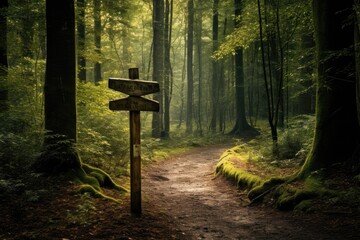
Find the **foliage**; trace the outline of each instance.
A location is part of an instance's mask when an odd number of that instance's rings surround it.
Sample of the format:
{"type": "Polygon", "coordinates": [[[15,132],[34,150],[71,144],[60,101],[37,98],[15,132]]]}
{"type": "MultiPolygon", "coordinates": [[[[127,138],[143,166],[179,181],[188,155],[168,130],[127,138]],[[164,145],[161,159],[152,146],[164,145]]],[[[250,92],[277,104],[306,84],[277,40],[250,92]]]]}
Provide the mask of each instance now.
{"type": "Polygon", "coordinates": [[[236,20],[240,22],[238,27],[234,29],[234,31],[225,38],[223,42],[213,56],[217,59],[221,59],[230,54],[235,55],[236,48],[242,48],[246,49],[254,42],[258,40],[259,26],[258,26],[256,1],[246,1],[246,2],[241,18],[236,20]]]}
{"type": "Polygon", "coordinates": [[[266,128],[262,128],[262,134],[254,139],[246,143],[241,143],[239,145],[248,157],[249,160],[269,162],[276,165],[279,160],[293,159],[304,160],[311,147],[312,137],[314,129],[314,116],[310,115],[300,115],[292,118],[287,128],[281,130],[279,139],[277,145],[268,140],[271,138],[269,132],[266,128]]]}
{"type": "Polygon", "coordinates": [[[96,208],[93,202],[93,198],[91,198],[90,194],[86,193],[80,196],[80,201],[82,201],[78,204],[76,209],[72,210],[67,210],[67,214],[66,219],[69,223],[69,224],[73,224],[86,226],[92,223],[90,222],[89,221],[90,217],[88,216],[95,214],[96,214],[96,208]]]}
{"type": "MultiPolygon", "coordinates": [[[[271,134],[263,130],[261,135],[245,143],[240,138],[237,146],[227,150],[221,157],[219,162],[216,167],[216,173],[225,176],[226,178],[236,182],[238,186],[242,187],[248,190],[248,197],[253,201],[259,200],[265,195],[276,188],[280,184],[287,182],[292,175],[300,169],[300,162],[304,160],[310,147],[310,141],[314,126],[314,116],[305,115],[292,118],[287,129],[282,131],[278,144],[274,146],[269,139],[271,134]]],[[[292,196],[292,199],[303,199],[310,194],[312,197],[312,192],[308,190],[312,186],[309,182],[308,188],[294,196],[288,192],[286,196],[292,196]]],[[[287,206],[287,203],[283,202],[279,198],[279,207],[287,206]]]]}
{"type": "Polygon", "coordinates": [[[99,86],[96,86],[91,83],[78,83],[78,139],[77,148],[84,162],[94,165],[111,172],[117,175],[123,173],[127,170],[128,164],[128,158],[124,157],[128,154],[128,127],[127,112],[118,113],[110,111],[108,107],[108,103],[110,99],[119,98],[118,94],[113,91],[108,90],[105,82],[101,82],[99,86]]]}

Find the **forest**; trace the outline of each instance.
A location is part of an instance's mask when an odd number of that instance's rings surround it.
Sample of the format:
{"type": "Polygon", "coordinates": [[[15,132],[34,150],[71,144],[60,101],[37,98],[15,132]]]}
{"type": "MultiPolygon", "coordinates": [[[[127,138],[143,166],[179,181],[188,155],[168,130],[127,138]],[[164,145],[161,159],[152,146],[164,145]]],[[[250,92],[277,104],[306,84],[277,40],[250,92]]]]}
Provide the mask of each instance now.
{"type": "Polygon", "coordinates": [[[135,1],[89,0],[0,0],[0,216],[0,239],[360,239],[360,78],[360,0],[331,1],[313,0],[139,0],[135,1]],[[138,69],[137,84],[154,88],[144,97],[115,89],[111,79],[133,80],[131,69],[138,69]],[[144,111],[119,111],[111,103],[119,99],[136,99],[152,106],[144,111]],[[137,196],[141,207],[134,211],[134,189],[138,189],[137,196]],[[133,128],[139,129],[139,136],[134,139],[133,128]],[[134,115],[140,117],[134,126],[134,115]],[[133,172],[135,164],[140,172],[133,172]]]}

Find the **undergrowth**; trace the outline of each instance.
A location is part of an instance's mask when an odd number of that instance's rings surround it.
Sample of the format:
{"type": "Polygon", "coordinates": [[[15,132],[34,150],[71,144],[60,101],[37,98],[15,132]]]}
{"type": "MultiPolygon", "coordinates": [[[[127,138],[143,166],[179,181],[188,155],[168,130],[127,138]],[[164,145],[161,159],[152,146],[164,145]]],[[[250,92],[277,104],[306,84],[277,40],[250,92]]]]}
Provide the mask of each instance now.
{"type": "Polygon", "coordinates": [[[261,135],[249,141],[245,142],[240,138],[235,147],[228,150],[222,155],[220,160],[216,167],[216,172],[237,183],[237,185],[248,192],[248,197],[253,201],[259,200],[271,190],[273,190],[280,184],[287,182],[289,176],[293,175],[296,171],[300,169],[301,165],[310,149],[313,130],[314,128],[314,116],[303,115],[292,118],[287,128],[279,130],[279,138],[277,143],[272,142],[270,131],[265,128],[261,130],[261,135]]]}

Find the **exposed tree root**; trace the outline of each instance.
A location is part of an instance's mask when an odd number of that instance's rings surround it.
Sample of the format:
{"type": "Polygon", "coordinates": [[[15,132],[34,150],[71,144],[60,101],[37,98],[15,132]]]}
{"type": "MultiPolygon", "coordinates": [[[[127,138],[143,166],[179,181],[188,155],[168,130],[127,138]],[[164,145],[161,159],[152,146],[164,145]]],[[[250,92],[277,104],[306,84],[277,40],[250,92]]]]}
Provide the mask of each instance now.
{"type": "Polygon", "coordinates": [[[33,165],[33,169],[37,172],[39,172],[49,176],[65,175],[70,180],[75,181],[81,184],[80,193],[88,192],[95,197],[100,197],[118,202],[118,200],[103,194],[101,188],[105,188],[114,189],[122,193],[128,192],[128,190],[116,184],[108,174],[102,170],[83,163],[82,162],[76,150],[72,146],[70,142],[65,140],[66,141],[58,141],[53,144],[48,144],[45,150],[40,153],[36,161],[33,165]]]}

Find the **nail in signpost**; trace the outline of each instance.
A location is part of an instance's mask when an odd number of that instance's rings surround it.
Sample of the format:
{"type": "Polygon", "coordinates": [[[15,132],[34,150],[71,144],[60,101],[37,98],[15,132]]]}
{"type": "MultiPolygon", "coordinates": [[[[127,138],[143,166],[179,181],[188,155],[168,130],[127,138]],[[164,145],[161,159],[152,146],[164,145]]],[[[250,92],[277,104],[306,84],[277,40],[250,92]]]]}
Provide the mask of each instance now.
{"type": "Polygon", "coordinates": [[[141,162],[140,139],[140,111],[159,111],[159,103],[155,101],[141,97],[148,94],[155,93],[160,91],[159,83],[151,81],[145,81],[139,80],[139,75],[138,68],[131,68],[129,71],[129,79],[114,78],[110,78],[108,84],[109,88],[129,95],[128,97],[108,102],[110,110],[117,111],[126,110],[130,111],[130,170],[131,206],[131,213],[137,215],[141,215],[141,162]]]}

